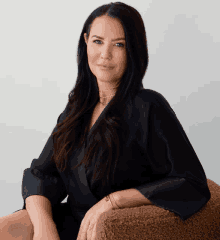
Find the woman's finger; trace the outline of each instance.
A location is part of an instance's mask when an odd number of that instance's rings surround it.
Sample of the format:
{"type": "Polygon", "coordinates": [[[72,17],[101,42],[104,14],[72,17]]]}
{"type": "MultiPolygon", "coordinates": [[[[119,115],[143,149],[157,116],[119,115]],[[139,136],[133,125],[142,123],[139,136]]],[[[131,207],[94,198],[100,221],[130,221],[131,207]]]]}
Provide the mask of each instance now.
{"type": "Polygon", "coordinates": [[[93,228],[94,225],[91,221],[90,224],[87,230],[87,239],[90,240],[92,236],[93,228]]]}
{"type": "Polygon", "coordinates": [[[89,227],[89,222],[90,224],[89,218],[86,222],[84,219],[84,223],[82,220],[81,224],[77,239],[78,240],[87,240],[87,230],[89,227]]]}
{"type": "Polygon", "coordinates": [[[96,233],[97,235],[96,228],[97,224],[96,223],[93,227],[92,233],[91,240],[96,240],[96,233]]]}

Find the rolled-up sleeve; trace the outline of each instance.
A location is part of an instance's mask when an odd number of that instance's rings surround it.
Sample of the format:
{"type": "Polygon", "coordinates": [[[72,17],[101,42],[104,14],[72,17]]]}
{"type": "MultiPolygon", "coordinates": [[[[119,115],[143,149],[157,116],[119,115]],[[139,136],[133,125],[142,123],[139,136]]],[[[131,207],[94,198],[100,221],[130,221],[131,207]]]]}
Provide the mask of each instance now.
{"type": "Polygon", "coordinates": [[[149,126],[149,139],[147,149],[148,155],[154,169],[158,169],[156,181],[149,182],[136,187],[140,192],[154,204],[178,215],[183,220],[185,220],[201,209],[209,200],[211,196],[207,183],[207,179],[203,168],[183,128],[166,99],[160,94],[158,94],[156,100],[152,105],[148,122],[149,126]],[[160,169],[166,169],[166,174],[161,174],[161,180],[160,177],[160,169]]]}
{"type": "MultiPolygon", "coordinates": [[[[43,149],[38,159],[33,159],[30,168],[26,168],[23,173],[22,186],[22,195],[24,202],[23,209],[26,209],[26,205],[25,200],[28,197],[32,195],[39,195],[44,196],[49,199],[53,207],[63,201],[67,195],[66,187],[56,167],[55,163],[50,161],[53,153],[53,133],[58,130],[56,125],[52,132],[43,149]]],[[[65,109],[58,117],[57,124],[65,119],[67,112],[68,103],[65,109]]]]}

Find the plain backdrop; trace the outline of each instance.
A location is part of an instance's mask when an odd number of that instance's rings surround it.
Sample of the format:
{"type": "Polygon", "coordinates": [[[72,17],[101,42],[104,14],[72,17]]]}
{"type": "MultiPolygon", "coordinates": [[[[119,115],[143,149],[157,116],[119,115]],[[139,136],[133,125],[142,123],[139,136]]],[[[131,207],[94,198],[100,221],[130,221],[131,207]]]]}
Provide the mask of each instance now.
{"type": "MultiPolygon", "coordinates": [[[[68,95],[75,83],[77,75],[77,65],[76,58],[79,38],[84,22],[93,10],[102,5],[110,2],[101,0],[91,1],[87,0],[75,1],[71,0],[59,1],[43,0],[33,1],[23,0],[15,1],[0,0],[0,7],[0,164],[0,181],[1,193],[0,204],[0,217],[7,215],[23,207],[23,199],[21,193],[22,178],[24,169],[29,168],[33,158],[38,158],[47,140],[56,124],[58,116],[64,109],[68,100],[68,95]]],[[[219,12],[220,2],[216,0],[165,0],[135,0],[123,1],[123,2],[137,9],[143,18],[146,30],[149,54],[149,66],[143,81],[145,88],[154,90],[162,94],[171,105],[184,129],[204,169],[207,177],[220,185],[219,163],[220,157],[220,72],[220,33],[219,29],[220,17],[219,12]]]]}

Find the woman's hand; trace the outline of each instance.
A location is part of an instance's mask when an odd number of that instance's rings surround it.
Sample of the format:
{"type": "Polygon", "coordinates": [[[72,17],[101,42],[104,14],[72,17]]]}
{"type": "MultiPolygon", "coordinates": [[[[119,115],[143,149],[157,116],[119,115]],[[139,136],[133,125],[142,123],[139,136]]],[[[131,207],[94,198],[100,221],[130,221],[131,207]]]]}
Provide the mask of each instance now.
{"type": "Polygon", "coordinates": [[[108,211],[113,209],[113,207],[110,200],[108,201],[104,198],[101,200],[88,210],[83,219],[80,226],[79,233],[78,232],[77,240],[95,240],[96,236],[96,230],[97,222],[101,214],[108,211]]]}

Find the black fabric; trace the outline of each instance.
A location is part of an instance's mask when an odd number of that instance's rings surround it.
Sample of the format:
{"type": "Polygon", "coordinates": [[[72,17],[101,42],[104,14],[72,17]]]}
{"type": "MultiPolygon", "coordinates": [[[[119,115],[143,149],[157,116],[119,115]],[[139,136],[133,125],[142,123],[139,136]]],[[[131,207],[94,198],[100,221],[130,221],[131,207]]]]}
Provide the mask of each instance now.
{"type": "MultiPolygon", "coordinates": [[[[22,182],[22,194],[24,201],[23,209],[26,209],[25,200],[28,196],[35,195],[43,195],[49,199],[54,209],[69,195],[68,200],[72,216],[74,216],[79,225],[84,217],[86,212],[95,204],[105,196],[113,192],[132,188],[136,189],[157,206],[168,210],[179,216],[181,220],[186,220],[201,209],[209,200],[211,196],[207,183],[206,175],[202,166],[186,134],[175,113],[165,98],[158,92],[148,89],[142,89],[137,95],[132,103],[128,100],[123,118],[124,118],[129,131],[121,133],[120,137],[121,141],[119,162],[116,167],[114,181],[110,179],[110,183],[102,189],[102,180],[96,179],[92,181],[95,163],[92,163],[86,171],[84,164],[80,167],[75,169],[73,167],[81,161],[85,153],[85,146],[87,146],[94,130],[101,124],[106,112],[108,111],[109,103],[105,108],[93,126],[88,132],[87,139],[84,145],[81,149],[74,148],[70,157],[67,168],[63,173],[56,168],[55,164],[50,162],[53,150],[53,144],[52,133],[57,130],[56,126],[50,136],[43,150],[38,159],[33,159],[30,168],[25,169],[22,182]]],[[[62,122],[68,114],[68,103],[66,107],[59,117],[57,123],[62,122]]],[[[98,152],[95,164],[100,161],[98,152]]],[[[104,146],[100,146],[101,152],[104,146]]]]}
{"type": "Polygon", "coordinates": [[[57,227],[58,232],[60,237],[60,240],[76,240],[79,230],[80,226],[76,219],[74,217],[72,213],[71,214],[71,209],[68,203],[61,203],[60,205],[53,209],[53,219],[57,227]]]}

